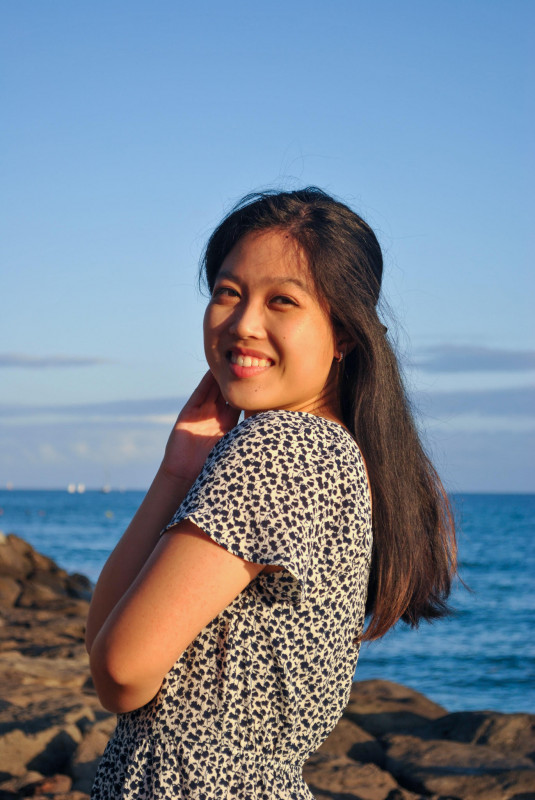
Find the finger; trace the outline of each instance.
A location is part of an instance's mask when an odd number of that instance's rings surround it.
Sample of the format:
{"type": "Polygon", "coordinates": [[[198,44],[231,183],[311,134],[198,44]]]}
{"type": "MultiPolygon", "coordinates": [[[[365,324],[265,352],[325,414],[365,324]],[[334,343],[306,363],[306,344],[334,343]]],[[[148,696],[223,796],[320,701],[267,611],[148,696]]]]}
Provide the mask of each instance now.
{"type": "Polygon", "coordinates": [[[221,396],[221,391],[218,383],[212,372],[208,370],[207,374],[208,388],[207,393],[205,399],[206,402],[211,402],[216,404],[221,396]]]}
{"type": "Polygon", "coordinates": [[[208,370],[205,374],[196,388],[190,397],[187,405],[190,404],[193,406],[201,406],[207,402],[215,402],[216,393],[219,388],[210,370],[208,370]]]}

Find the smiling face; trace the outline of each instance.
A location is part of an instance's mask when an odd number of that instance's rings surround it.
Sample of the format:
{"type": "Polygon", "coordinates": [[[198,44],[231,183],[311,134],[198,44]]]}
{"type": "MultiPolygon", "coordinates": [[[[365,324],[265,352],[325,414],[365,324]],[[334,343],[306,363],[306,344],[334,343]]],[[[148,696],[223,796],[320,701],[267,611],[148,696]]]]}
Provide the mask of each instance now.
{"type": "Polygon", "coordinates": [[[207,361],[227,402],[235,408],[243,409],[246,416],[265,410],[276,409],[306,411],[335,419],[339,418],[336,388],[336,364],[333,360],[339,351],[330,316],[318,297],[304,255],[297,249],[289,234],[275,230],[259,233],[249,233],[240,240],[225,258],[217,275],[204,320],[204,339],[207,361]]]}

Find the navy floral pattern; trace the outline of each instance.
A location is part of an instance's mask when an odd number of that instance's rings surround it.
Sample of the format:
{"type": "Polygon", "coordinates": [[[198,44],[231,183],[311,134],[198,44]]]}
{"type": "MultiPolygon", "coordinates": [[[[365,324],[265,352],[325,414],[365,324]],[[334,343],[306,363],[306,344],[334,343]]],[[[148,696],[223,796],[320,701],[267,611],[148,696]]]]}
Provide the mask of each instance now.
{"type": "Polygon", "coordinates": [[[194,800],[305,800],[312,797],[302,778],[302,765],[333,729],[347,702],[359,650],[355,638],[362,632],[372,543],[370,498],[364,464],[358,447],[347,431],[335,422],[301,412],[267,411],[248,418],[222,438],[212,450],[199,476],[167,528],[188,518],[219,544],[247,561],[284,567],[281,571],[259,574],[233,602],[200,633],[168,673],[157,696],[143,708],[119,716],[117,727],[101,761],[91,797],[95,800],[163,800],[168,798],[194,800]]]}

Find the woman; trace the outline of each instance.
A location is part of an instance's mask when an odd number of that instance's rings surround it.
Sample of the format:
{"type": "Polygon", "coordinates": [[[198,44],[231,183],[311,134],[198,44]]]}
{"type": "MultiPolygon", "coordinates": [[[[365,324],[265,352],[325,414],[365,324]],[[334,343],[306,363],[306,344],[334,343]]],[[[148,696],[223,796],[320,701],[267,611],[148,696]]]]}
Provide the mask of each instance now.
{"type": "Polygon", "coordinates": [[[318,189],[247,196],[216,229],[205,248],[204,271],[211,294],[204,320],[205,351],[210,370],[179,415],[157,475],[136,516],[109,559],[96,586],[87,626],[87,643],[94,681],[103,705],[119,714],[117,729],[100,764],[92,798],[281,798],[311,798],[301,776],[302,764],[334,727],[347,701],[361,640],[381,637],[400,617],[411,624],[444,615],[454,568],[454,531],[446,495],[417,438],[393,354],[376,311],[382,275],[382,254],[374,233],[355,213],[318,189]],[[365,611],[371,618],[363,635],[365,611]]]}

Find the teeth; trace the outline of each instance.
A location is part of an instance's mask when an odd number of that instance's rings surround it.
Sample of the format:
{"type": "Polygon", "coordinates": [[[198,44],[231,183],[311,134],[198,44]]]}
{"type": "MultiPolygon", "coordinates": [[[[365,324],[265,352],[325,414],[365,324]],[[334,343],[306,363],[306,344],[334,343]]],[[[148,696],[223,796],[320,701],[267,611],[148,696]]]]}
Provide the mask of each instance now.
{"type": "Polygon", "coordinates": [[[268,359],[262,359],[248,356],[236,355],[235,353],[231,353],[230,359],[232,363],[240,366],[247,367],[268,367],[272,362],[268,359]]]}

